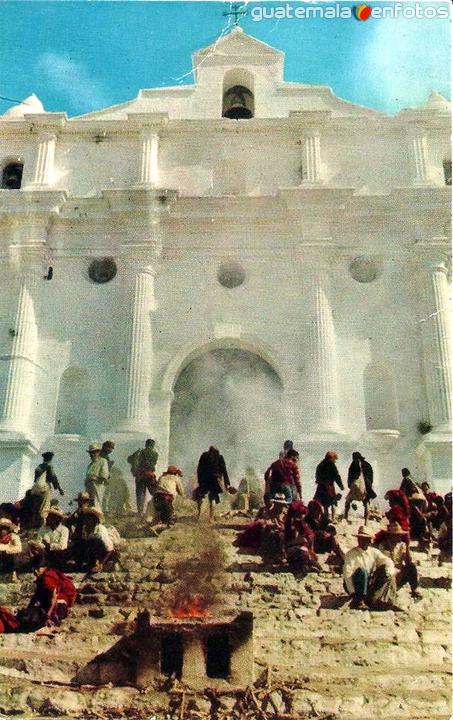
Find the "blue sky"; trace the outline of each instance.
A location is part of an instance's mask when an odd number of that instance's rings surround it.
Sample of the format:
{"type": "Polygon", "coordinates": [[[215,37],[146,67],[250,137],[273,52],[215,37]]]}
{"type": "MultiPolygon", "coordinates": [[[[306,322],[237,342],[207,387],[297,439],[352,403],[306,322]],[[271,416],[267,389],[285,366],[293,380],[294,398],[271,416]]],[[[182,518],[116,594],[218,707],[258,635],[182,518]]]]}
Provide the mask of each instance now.
{"type": "MultiPolygon", "coordinates": [[[[226,18],[221,14],[229,9],[230,3],[212,2],[126,2],[7,0],[0,1],[0,95],[19,100],[34,92],[39,96],[47,110],[65,111],[71,116],[133,99],[141,88],[192,83],[190,53],[213,42],[225,28],[226,18]]],[[[330,85],[337,95],[351,101],[394,114],[402,108],[421,104],[434,88],[450,98],[450,43],[451,21],[444,19],[370,19],[363,23],[353,19],[265,19],[254,22],[251,12],[255,6],[277,7],[286,5],[286,1],[269,3],[248,2],[249,15],[240,22],[246,32],[286,52],[285,80],[330,85]]],[[[0,114],[12,104],[0,100],[0,114]]],[[[439,7],[434,1],[421,4],[439,7]]],[[[302,1],[290,4],[299,7],[302,1]]]]}

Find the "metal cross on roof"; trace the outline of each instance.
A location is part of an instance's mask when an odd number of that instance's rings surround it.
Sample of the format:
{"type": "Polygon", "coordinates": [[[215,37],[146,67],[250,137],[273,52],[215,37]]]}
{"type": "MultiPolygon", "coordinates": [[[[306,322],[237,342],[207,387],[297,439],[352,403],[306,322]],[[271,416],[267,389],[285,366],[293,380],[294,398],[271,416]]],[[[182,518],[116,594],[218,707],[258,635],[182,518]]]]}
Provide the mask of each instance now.
{"type": "Polygon", "coordinates": [[[237,3],[231,4],[231,11],[223,13],[224,16],[230,16],[234,15],[234,26],[238,26],[240,17],[242,15],[246,15],[248,11],[243,9],[244,6],[237,3]]]}

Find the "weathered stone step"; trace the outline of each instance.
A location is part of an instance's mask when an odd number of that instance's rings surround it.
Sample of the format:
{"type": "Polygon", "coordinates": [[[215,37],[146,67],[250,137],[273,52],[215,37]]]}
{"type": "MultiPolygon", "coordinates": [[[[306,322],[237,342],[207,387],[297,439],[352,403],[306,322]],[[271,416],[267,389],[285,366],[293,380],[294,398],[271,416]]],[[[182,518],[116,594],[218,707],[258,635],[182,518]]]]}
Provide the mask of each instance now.
{"type": "MultiPolygon", "coordinates": [[[[425,698],[411,696],[393,697],[387,697],[381,693],[376,692],[376,685],[375,692],[370,692],[366,697],[362,694],[357,694],[346,697],[337,696],[331,697],[305,690],[297,690],[294,695],[294,712],[310,717],[314,713],[325,714],[332,713],[337,720],[378,720],[382,719],[391,720],[447,720],[450,716],[450,703],[448,698],[439,697],[429,692],[425,698]]],[[[372,686],[371,678],[370,691],[372,686]]]]}
{"type": "MultiPolygon", "coordinates": [[[[395,643],[390,645],[387,641],[368,643],[357,642],[334,644],[320,641],[319,639],[303,640],[290,640],[279,643],[280,656],[279,665],[289,668],[296,666],[300,668],[313,668],[317,667],[334,668],[346,664],[359,665],[373,668],[377,667],[398,668],[424,664],[428,667],[441,668],[449,662],[449,653],[441,646],[429,644],[405,645],[395,643]]],[[[264,656],[275,657],[277,650],[274,637],[267,640],[263,639],[255,643],[256,652],[258,656],[264,656]]]]}

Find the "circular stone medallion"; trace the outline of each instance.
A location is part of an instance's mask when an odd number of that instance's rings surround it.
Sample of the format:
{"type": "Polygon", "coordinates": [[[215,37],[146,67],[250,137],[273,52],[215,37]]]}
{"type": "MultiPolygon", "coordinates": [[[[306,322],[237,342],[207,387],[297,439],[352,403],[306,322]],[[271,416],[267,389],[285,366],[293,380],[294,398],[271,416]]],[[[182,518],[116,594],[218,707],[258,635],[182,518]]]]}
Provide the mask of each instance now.
{"type": "Polygon", "coordinates": [[[90,265],[88,270],[88,274],[91,280],[96,283],[106,283],[112,280],[117,275],[117,266],[114,259],[111,257],[106,257],[93,260],[90,265]]]}
{"type": "Polygon", "coordinates": [[[217,276],[219,283],[224,287],[230,289],[240,286],[244,283],[246,275],[244,268],[237,262],[230,261],[228,262],[222,263],[218,269],[217,276]]]}
{"type": "Polygon", "coordinates": [[[353,279],[361,283],[369,283],[379,278],[382,273],[382,259],[375,256],[360,256],[351,261],[349,267],[349,272],[353,279]]]}

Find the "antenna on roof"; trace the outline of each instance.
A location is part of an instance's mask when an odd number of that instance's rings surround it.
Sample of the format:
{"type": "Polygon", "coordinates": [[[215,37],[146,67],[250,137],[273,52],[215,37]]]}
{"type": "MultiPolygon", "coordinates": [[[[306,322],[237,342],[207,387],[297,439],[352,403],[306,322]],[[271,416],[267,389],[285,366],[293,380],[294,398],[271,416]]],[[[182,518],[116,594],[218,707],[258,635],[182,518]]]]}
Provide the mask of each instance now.
{"type": "Polygon", "coordinates": [[[248,14],[248,11],[243,9],[245,6],[237,3],[231,5],[231,12],[223,12],[223,16],[227,17],[230,16],[234,16],[234,27],[238,26],[239,22],[240,16],[248,14]]]}

